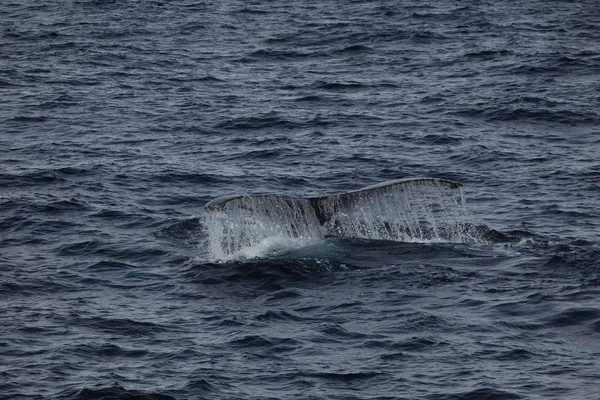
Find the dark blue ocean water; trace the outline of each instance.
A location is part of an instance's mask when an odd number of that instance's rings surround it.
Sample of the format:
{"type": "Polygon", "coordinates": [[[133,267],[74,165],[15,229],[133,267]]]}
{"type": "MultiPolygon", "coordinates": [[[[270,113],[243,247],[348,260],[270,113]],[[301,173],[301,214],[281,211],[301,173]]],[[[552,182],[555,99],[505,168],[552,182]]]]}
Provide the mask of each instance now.
{"type": "Polygon", "coordinates": [[[5,399],[582,399],[600,399],[600,8],[597,1],[252,1],[55,1],[7,0],[0,5],[0,398],[5,399]],[[462,181],[469,212],[490,234],[479,243],[405,243],[331,238],[308,248],[223,263],[208,259],[202,206],[212,198],[226,194],[264,192],[302,196],[337,193],[389,180],[416,176],[430,176],[462,181]]]}

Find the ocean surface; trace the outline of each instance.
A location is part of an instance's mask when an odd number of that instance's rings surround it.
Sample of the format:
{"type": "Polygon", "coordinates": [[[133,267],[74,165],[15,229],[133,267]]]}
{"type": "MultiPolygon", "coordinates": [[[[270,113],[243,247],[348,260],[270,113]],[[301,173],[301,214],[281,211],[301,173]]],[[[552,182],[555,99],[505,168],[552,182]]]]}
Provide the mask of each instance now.
{"type": "Polygon", "coordinates": [[[421,400],[600,399],[600,8],[597,1],[277,1],[4,0],[0,5],[0,399],[172,399],[417,399],[421,400]],[[224,261],[211,256],[203,206],[213,198],[232,194],[269,193],[302,197],[335,194],[391,180],[414,177],[437,177],[461,182],[470,222],[486,234],[473,241],[395,241],[327,237],[305,246],[261,247],[224,261]]]}

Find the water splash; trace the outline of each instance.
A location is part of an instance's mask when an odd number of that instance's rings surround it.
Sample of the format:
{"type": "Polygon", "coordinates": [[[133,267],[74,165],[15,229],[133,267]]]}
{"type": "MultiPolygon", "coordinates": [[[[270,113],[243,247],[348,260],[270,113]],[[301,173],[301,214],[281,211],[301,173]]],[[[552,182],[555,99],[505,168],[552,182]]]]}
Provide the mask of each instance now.
{"type": "Polygon", "coordinates": [[[424,243],[433,242],[449,242],[462,243],[478,241],[478,236],[473,227],[466,209],[463,191],[458,185],[449,185],[441,181],[414,181],[383,185],[338,195],[309,199],[280,196],[261,195],[255,196],[234,196],[211,202],[205,220],[208,236],[208,252],[211,259],[220,260],[261,257],[279,251],[283,251],[315,244],[328,236],[424,243]]]}
{"type": "Polygon", "coordinates": [[[218,211],[207,213],[205,222],[208,234],[208,251],[211,258],[217,260],[225,260],[258,257],[279,250],[305,246],[319,240],[324,237],[324,229],[319,222],[308,199],[277,196],[242,196],[227,202],[225,206],[218,211]]]}

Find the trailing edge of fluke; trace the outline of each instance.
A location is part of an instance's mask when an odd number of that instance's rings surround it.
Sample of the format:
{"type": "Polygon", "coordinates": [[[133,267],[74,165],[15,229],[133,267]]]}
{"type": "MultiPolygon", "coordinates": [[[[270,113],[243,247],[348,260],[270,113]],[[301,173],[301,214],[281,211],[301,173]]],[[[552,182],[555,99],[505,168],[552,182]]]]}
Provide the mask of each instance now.
{"type": "MultiPolygon", "coordinates": [[[[359,189],[347,192],[332,195],[304,198],[303,199],[308,201],[314,210],[317,217],[322,224],[328,219],[324,211],[328,209],[328,205],[334,202],[338,204],[351,204],[357,200],[380,195],[390,190],[407,188],[418,186],[444,186],[453,189],[458,189],[463,185],[459,182],[438,178],[422,177],[424,178],[409,178],[389,181],[359,189]]],[[[232,202],[244,203],[259,199],[267,199],[276,197],[284,200],[302,199],[297,197],[269,194],[254,194],[250,195],[246,194],[238,195],[219,196],[207,203],[204,207],[205,212],[209,212],[224,211],[227,205],[232,202]]]]}

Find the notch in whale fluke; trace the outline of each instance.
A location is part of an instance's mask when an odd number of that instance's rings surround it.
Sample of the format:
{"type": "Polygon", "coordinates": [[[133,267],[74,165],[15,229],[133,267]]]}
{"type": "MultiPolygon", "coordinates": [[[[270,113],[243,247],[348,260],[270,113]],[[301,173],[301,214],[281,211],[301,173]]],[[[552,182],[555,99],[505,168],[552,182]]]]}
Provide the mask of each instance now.
{"type": "Polygon", "coordinates": [[[461,188],[462,184],[455,181],[439,178],[422,177],[424,178],[410,178],[387,181],[382,183],[351,191],[337,194],[306,198],[302,198],[287,196],[264,194],[244,195],[228,195],[213,199],[203,207],[206,212],[224,211],[229,204],[235,204],[243,207],[245,203],[250,204],[262,200],[277,199],[287,203],[292,204],[297,201],[308,201],[320,223],[323,224],[328,221],[332,211],[332,204],[341,205],[339,204],[350,205],[361,199],[380,196],[392,190],[397,190],[408,189],[412,187],[429,186],[444,186],[453,189],[461,188]]]}

